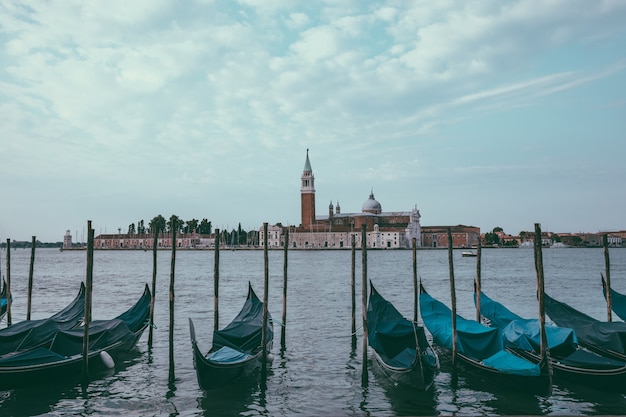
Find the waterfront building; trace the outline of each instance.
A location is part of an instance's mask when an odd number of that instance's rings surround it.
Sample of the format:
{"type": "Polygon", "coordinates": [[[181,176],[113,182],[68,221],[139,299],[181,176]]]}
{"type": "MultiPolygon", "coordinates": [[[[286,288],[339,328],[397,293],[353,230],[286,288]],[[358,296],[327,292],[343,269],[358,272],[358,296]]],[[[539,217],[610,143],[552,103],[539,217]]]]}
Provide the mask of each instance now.
{"type": "MultiPolygon", "coordinates": [[[[154,236],[152,233],[133,234],[126,234],[119,233],[115,234],[103,234],[99,235],[94,238],[94,249],[141,249],[148,250],[153,248],[154,236]]],[[[214,235],[204,235],[194,232],[177,235],[176,242],[176,247],[182,249],[205,248],[214,246],[215,239],[214,235]]],[[[172,248],[172,235],[163,233],[157,240],[157,248],[172,248]]]]}

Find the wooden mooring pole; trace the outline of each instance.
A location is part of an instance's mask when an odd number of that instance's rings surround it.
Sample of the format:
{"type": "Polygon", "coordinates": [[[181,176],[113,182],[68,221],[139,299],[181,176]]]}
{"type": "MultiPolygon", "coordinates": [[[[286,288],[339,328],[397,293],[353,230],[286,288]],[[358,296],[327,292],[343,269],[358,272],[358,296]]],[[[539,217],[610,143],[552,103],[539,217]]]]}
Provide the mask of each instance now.
{"type": "Polygon", "coordinates": [[[28,284],[27,299],[27,313],[26,320],[31,320],[31,309],[33,278],[34,270],[35,250],[36,240],[36,236],[32,236],[31,253],[30,264],[28,284]]]}
{"type": "Polygon", "coordinates": [[[288,273],[288,258],[289,236],[289,229],[287,228],[285,233],[284,252],[283,275],[283,303],[282,314],[281,337],[281,349],[285,350],[286,346],[286,332],[287,310],[287,295],[288,273]]]}
{"type": "Polygon", "coordinates": [[[89,220],[87,230],[88,234],[87,249],[87,265],[86,274],[85,297],[84,322],[83,343],[83,352],[82,375],[81,379],[83,387],[87,385],[89,381],[89,375],[88,371],[89,363],[89,329],[91,320],[92,304],[93,274],[94,231],[91,226],[91,220],[89,220]]]}
{"type": "Polygon", "coordinates": [[[362,309],[363,331],[362,349],[363,353],[362,358],[362,385],[364,386],[368,384],[368,368],[367,364],[368,354],[368,335],[367,312],[368,289],[367,272],[367,242],[366,225],[364,224],[361,228],[362,261],[362,309]]]}
{"type": "Polygon", "coordinates": [[[269,275],[268,243],[268,222],[263,223],[264,249],[264,288],[263,303],[262,326],[262,335],[261,339],[262,347],[262,358],[261,377],[264,382],[267,375],[267,356],[266,329],[268,317],[268,297],[269,275]]]}
{"type": "Polygon", "coordinates": [[[174,216],[171,217],[172,241],[171,263],[170,274],[169,299],[169,383],[173,385],[175,378],[174,348],[174,344],[175,294],[175,268],[176,254],[178,219],[174,216]]]}
{"type": "Polygon", "coordinates": [[[215,239],[214,262],[214,331],[219,330],[219,263],[220,241],[220,229],[215,229],[215,239]]]}
{"type": "Polygon", "coordinates": [[[153,229],[152,231],[153,233],[153,260],[152,283],[152,289],[150,309],[149,335],[148,340],[148,348],[152,348],[153,342],[154,315],[156,297],[156,289],[157,267],[158,238],[159,231],[159,226],[155,224],[152,225],[153,229]]]}
{"type": "Polygon", "coordinates": [[[476,320],[477,322],[481,323],[481,279],[481,242],[479,236],[477,248],[476,267],[475,293],[476,320]]]}
{"type": "Polygon", "coordinates": [[[11,286],[10,255],[11,243],[9,238],[7,238],[6,245],[6,249],[7,253],[6,258],[6,284],[5,282],[6,287],[7,307],[7,315],[6,313],[7,321],[7,327],[12,325],[12,319],[11,304],[12,306],[11,286]]]}
{"type": "Polygon", "coordinates": [[[606,281],[605,290],[605,296],[607,304],[607,321],[610,322],[612,321],[612,308],[611,291],[610,264],[608,242],[608,238],[607,234],[603,234],[603,242],[604,252],[606,281]]]}
{"type": "Polygon", "coordinates": [[[456,311],[456,303],[455,280],[454,276],[453,253],[453,241],[450,227],[447,229],[448,247],[449,273],[451,300],[452,339],[452,366],[456,367],[457,346],[456,311]]]}
{"type": "Polygon", "coordinates": [[[351,287],[351,309],[352,317],[351,326],[351,330],[352,350],[356,349],[357,340],[356,331],[356,293],[355,280],[356,248],[356,236],[353,234],[351,238],[351,279],[350,283],[351,287]]]}
{"type": "Polygon", "coordinates": [[[541,228],[539,223],[535,223],[534,253],[535,257],[535,265],[537,277],[537,291],[539,307],[540,341],[541,357],[542,364],[547,367],[549,379],[549,391],[551,394],[552,386],[552,371],[549,356],[549,350],[547,336],[545,326],[545,296],[544,275],[542,255],[541,228]]]}
{"type": "Polygon", "coordinates": [[[417,251],[416,246],[417,248],[416,238],[412,238],[412,256],[413,276],[414,298],[414,310],[413,321],[416,325],[418,324],[419,296],[419,291],[417,273],[417,251]]]}

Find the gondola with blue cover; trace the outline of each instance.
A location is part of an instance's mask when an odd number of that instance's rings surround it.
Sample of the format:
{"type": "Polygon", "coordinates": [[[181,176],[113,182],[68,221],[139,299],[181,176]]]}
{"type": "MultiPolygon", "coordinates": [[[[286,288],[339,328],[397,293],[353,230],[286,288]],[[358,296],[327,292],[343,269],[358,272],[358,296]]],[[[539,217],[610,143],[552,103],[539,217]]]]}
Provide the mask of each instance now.
{"type": "MultiPolygon", "coordinates": [[[[460,364],[467,372],[468,376],[475,376],[494,387],[515,389],[539,393],[550,392],[550,377],[547,363],[534,363],[518,356],[504,349],[500,329],[493,327],[488,327],[476,321],[465,319],[457,314],[456,319],[456,353],[460,364]]],[[[453,349],[453,338],[452,315],[451,310],[441,302],[432,297],[420,283],[420,311],[425,326],[432,335],[434,343],[450,353],[453,349]]]]}
{"type": "Polygon", "coordinates": [[[273,326],[269,311],[265,332],[265,339],[262,343],[263,325],[263,302],[257,297],[249,282],[246,301],[237,316],[224,328],[213,332],[212,348],[204,355],[197,344],[195,329],[192,319],[189,318],[190,333],[193,352],[193,361],[199,386],[205,390],[217,388],[243,381],[253,376],[262,365],[263,357],[263,342],[268,353],[271,349],[273,342],[273,326]]]}
{"type": "Polygon", "coordinates": [[[439,368],[438,357],[426,338],[424,328],[405,318],[391,303],[381,296],[370,282],[371,289],[367,308],[368,342],[373,349],[376,362],[381,372],[394,384],[409,386],[425,391],[431,388],[436,373],[439,368]]]}
{"type": "Polygon", "coordinates": [[[545,294],[545,309],[546,313],[555,324],[560,327],[572,328],[576,333],[579,343],[584,347],[603,356],[617,360],[626,362],[626,322],[605,322],[594,318],[576,309],[545,294]]]}
{"type": "MultiPolygon", "coordinates": [[[[554,326],[545,326],[550,356],[550,360],[556,381],[571,382],[588,386],[614,390],[626,390],[626,362],[605,357],[590,351],[579,346],[576,334],[573,329],[554,326]]],[[[480,313],[492,326],[497,327],[501,330],[505,347],[515,353],[538,364],[541,360],[540,339],[540,324],[538,319],[525,319],[519,316],[481,292],[480,297],[480,313]]]]}

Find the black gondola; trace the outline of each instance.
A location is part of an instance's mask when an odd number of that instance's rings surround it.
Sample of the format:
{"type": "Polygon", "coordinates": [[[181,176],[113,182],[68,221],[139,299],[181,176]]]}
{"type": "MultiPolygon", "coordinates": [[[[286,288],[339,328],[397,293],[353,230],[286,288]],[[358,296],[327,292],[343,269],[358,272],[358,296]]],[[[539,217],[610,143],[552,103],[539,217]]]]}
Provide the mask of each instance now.
{"type": "Polygon", "coordinates": [[[575,331],[578,338],[579,343],[584,347],[603,356],[617,360],[626,362],[626,322],[603,322],[585,314],[566,304],[549,297],[546,293],[545,298],[545,307],[546,313],[557,326],[571,328],[575,331]]]}
{"type": "MultiPolygon", "coordinates": [[[[616,390],[626,390],[626,362],[611,359],[590,351],[579,346],[576,334],[573,329],[553,326],[546,326],[546,331],[552,368],[557,382],[574,382],[578,384],[605,389],[616,390]]],[[[540,347],[539,320],[535,319],[525,319],[512,312],[500,303],[493,300],[481,291],[480,296],[480,314],[493,326],[501,329],[505,347],[515,353],[536,363],[541,360],[540,347]]]]}
{"type": "MultiPolygon", "coordinates": [[[[468,377],[478,377],[482,383],[487,383],[493,387],[521,390],[537,393],[547,393],[550,389],[550,377],[547,363],[542,362],[538,364],[518,356],[504,349],[499,328],[490,328],[476,321],[464,319],[457,313],[456,320],[456,341],[457,359],[467,372],[468,377]]],[[[420,310],[425,326],[432,335],[435,343],[448,352],[452,351],[453,343],[453,331],[451,310],[445,305],[428,294],[420,284],[420,310]]]]}
{"type": "MultiPolygon", "coordinates": [[[[212,389],[235,383],[254,375],[261,366],[263,360],[268,360],[262,357],[263,351],[262,339],[263,313],[263,303],[256,295],[249,282],[247,298],[241,310],[231,323],[224,328],[213,332],[212,347],[206,355],[201,352],[197,344],[193,320],[189,318],[190,331],[193,353],[194,366],[199,386],[203,389],[212,389]]],[[[273,345],[273,326],[269,312],[265,334],[265,341],[268,353],[273,345]]]]}
{"type": "Polygon", "coordinates": [[[374,356],[379,369],[392,383],[414,387],[425,392],[432,386],[435,374],[439,367],[438,357],[428,342],[423,327],[407,319],[388,301],[381,296],[370,282],[371,288],[367,311],[368,335],[368,342],[374,351],[374,356]]]}
{"type": "Polygon", "coordinates": [[[75,298],[63,309],[47,319],[27,320],[22,321],[0,330],[0,357],[7,354],[27,350],[50,343],[59,330],[68,330],[80,325],[83,319],[85,302],[85,287],[82,281],[79,291],[75,298]]]}
{"type": "MultiPolygon", "coordinates": [[[[32,349],[8,354],[0,357],[0,389],[8,389],[40,383],[53,382],[66,378],[75,378],[80,376],[83,360],[83,347],[84,327],[75,327],[68,330],[57,330],[50,342],[32,349]]],[[[103,366],[103,361],[98,358],[112,356],[127,352],[134,347],[148,325],[151,295],[147,284],[143,294],[135,304],[124,313],[111,320],[96,320],[89,323],[89,345],[88,354],[90,366],[103,366]]]]}

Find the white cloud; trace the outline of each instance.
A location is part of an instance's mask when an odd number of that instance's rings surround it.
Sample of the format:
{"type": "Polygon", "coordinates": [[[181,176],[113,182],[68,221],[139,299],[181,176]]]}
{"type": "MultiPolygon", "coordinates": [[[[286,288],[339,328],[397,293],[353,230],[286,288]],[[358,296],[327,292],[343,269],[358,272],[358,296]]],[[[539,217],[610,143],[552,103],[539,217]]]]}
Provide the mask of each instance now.
{"type": "MultiPolygon", "coordinates": [[[[161,0],[129,2],[50,2],[25,5],[16,1],[0,2],[0,170],[5,173],[27,165],[30,177],[88,169],[92,178],[103,173],[118,181],[133,172],[145,179],[169,172],[168,181],[215,186],[245,183],[259,171],[279,172],[272,159],[299,161],[306,146],[336,155],[359,155],[367,165],[364,169],[344,168],[348,172],[401,183],[412,176],[392,162],[394,154],[401,164],[415,143],[428,143],[433,150],[452,128],[482,117],[512,109],[531,109],[549,98],[623,76],[623,43],[626,3],[619,1],[482,1],[461,3],[454,1],[301,2],[248,0],[235,2],[201,1],[182,4],[161,0]],[[377,159],[382,149],[393,149],[388,157],[377,159]]],[[[621,101],[607,89],[594,101],[598,107],[621,101]]],[[[605,107],[607,113],[620,107],[605,107]]]]}

